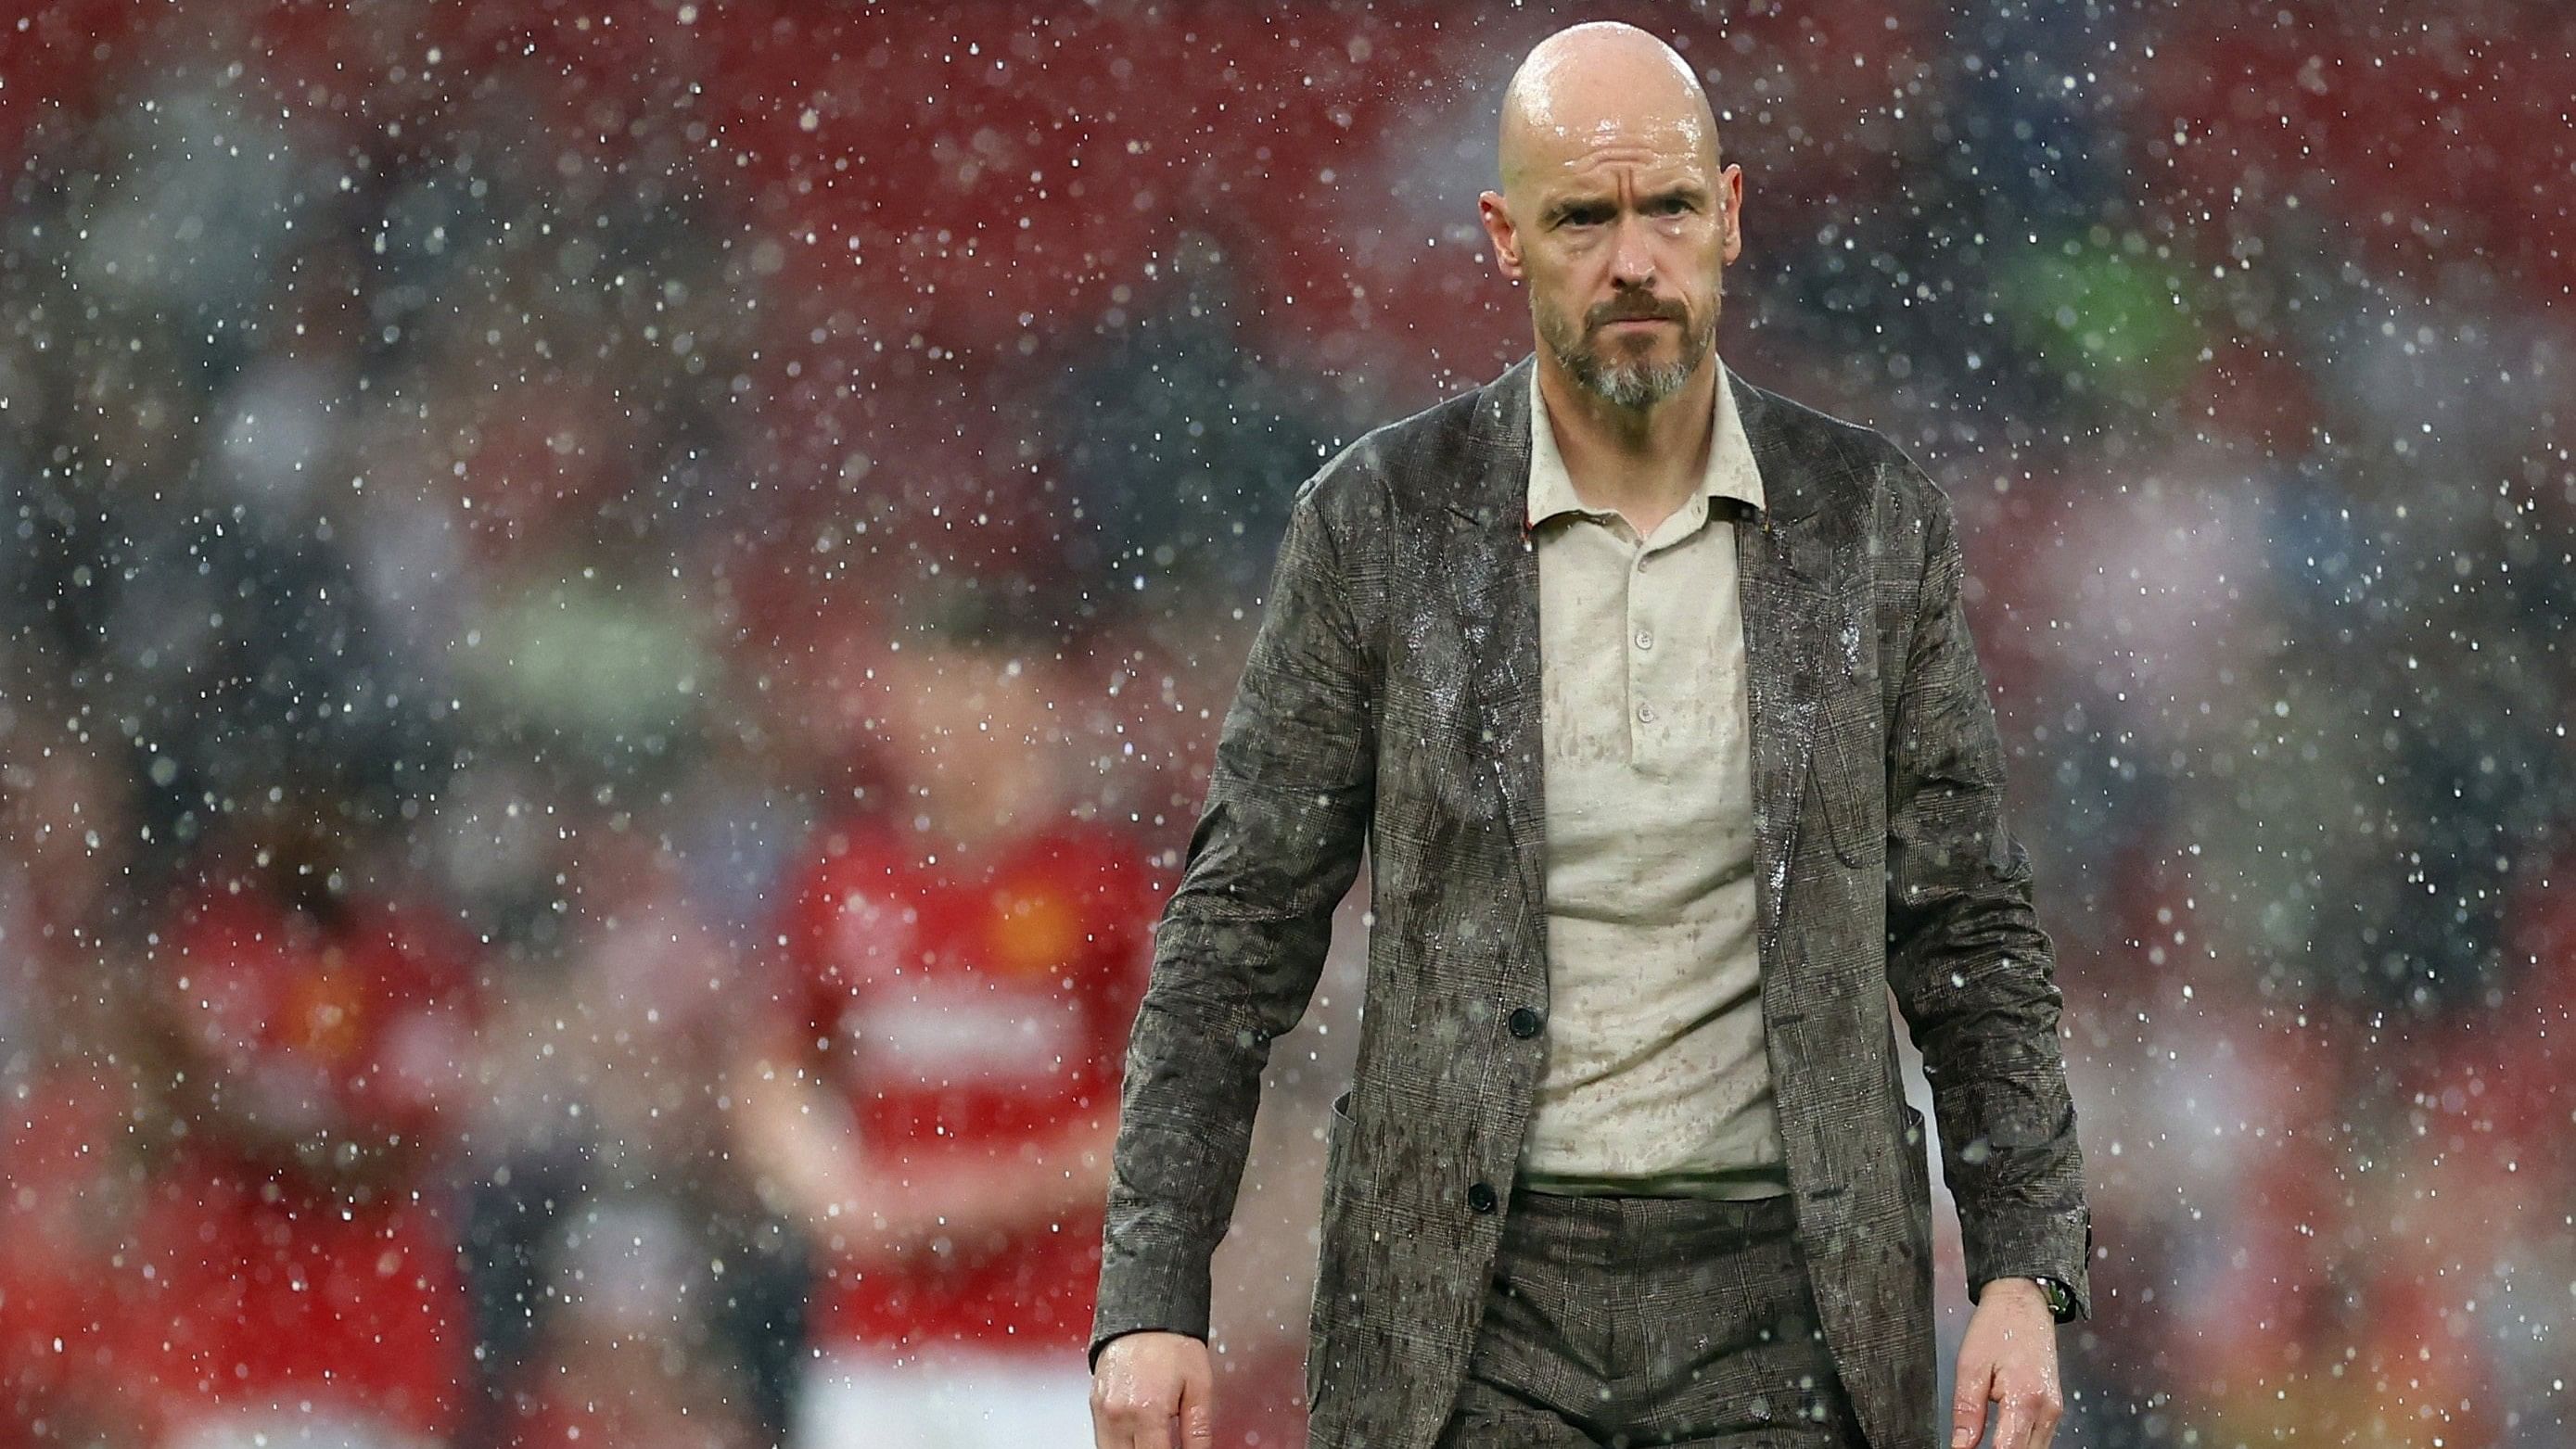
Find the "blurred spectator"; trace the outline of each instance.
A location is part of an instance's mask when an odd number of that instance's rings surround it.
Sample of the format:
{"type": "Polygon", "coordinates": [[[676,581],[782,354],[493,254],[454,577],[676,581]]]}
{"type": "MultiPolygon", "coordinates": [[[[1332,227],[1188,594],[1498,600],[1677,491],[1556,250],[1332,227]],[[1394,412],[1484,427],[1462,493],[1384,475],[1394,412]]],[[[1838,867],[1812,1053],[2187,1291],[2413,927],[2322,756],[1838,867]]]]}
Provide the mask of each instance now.
{"type": "Polygon", "coordinates": [[[674,856],[643,822],[593,819],[579,876],[568,884],[582,923],[559,965],[530,972],[486,1035],[485,1106],[468,1240],[480,1324],[479,1394],[459,1444],[505,1449],[596,1444],[742,1449],[781,1442],[801,1340],[805,1264],[795,1231],[766,1212],[739,1167],[734,1091],[754,1000],[728,947],[695,917],[674,856]]]}
{"type": "Polygon", "coordinates": [[[1054,630],[969,614],[902,635],[877,665],[886,733],[897,752],[892,791],[841,810],[818,826],[787,893],[780,930],[796,980],[784,991],[767,1081],[744,1084],[762,1171],[817,1244],[814,1320],[819,1357],[798,1412],[798,1449],[1082,1443],[1090,1436],[1088,1342],[1122,1045],[1143,987],[1158,882],[1140,842],[1123,830],[1070,816],[1074,735],[1055,714],[1054,630]]]}
{"type": "Polygon", "coordinates": [[[150,1009],[172,1121],[167,1143],[154,1143],[121,1287],[118,1368],[140,1395],[157,1443],[198,1447],[292,1443],[391,1445],[441,1441],[459,1425],[474,1347],[459,1259],[460,1223],[448,1176],[481,1001],[475,945],[455,931],[433,897],[373,859],[345,798],[292,796],[273,808],[228,815],[176,890],[154,961],[150,1009]]]}

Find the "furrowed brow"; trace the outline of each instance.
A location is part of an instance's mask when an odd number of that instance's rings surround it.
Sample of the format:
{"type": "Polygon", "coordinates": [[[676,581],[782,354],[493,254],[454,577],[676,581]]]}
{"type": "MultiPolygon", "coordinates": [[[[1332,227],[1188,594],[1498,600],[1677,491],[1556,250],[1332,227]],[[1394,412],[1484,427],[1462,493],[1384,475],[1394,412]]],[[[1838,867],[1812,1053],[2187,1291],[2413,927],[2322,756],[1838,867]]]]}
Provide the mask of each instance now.
{"type": "Polygon", "coordinates": [[[1575,195],[1561,198],[1547,205],[1542,212],[1542,224],[1556,225],[1575,213],[1583,211],[1597,212],[1615,208],[1615,202],[1607,196],[1589,195],[1575,195]]]}
{"type": "MultiPolygon", "coordinates": [[[[1551,202],[1541,210],[1542,225],[1557,225],[1576,212],[1614,212],[1619,205],[1615,197],[1607,194],[1566,196],[1551,202]]],[[[1703,184],[1685,180],[1641,194],[1639,201],[1640,207],[1649,207],[1666,200],[1679,199],[1703,210],[1710,204],[1711,192],[1703,184]]]]}

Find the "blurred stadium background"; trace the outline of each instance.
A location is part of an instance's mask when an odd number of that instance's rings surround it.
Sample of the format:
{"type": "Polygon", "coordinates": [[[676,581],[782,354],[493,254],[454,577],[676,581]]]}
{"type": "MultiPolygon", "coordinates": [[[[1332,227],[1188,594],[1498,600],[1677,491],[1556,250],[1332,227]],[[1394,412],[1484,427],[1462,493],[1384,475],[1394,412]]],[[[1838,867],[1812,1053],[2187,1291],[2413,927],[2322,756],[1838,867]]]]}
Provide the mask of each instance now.
{"type": "MultiPolygon", "coordinates": [[[[843,1244],[780,1176],[763,1100],[855,969],[811,904],[873,824],[1046,818],[1069,831],[990,937],[1082,989],[1096,1052],[1120,1039],[1293,487],[1343,440],[1489,377],[1530,346],[1523,299],[1494,275],[1475,223],[1501,84],[1529,43],[1572,19],[1637,19],[1701,67],[1748,194],[1720,350],[1748,378],[1896,436],[1952,493],[2059,971],[2097,1219],[2096,1320],[2065,1331],[2069,1445],[2566,1445],[2576,1286],[2576,921],[2565,721],[2576,368],[2576,12],[2552,3],[1745,3],[1697,7],[978,5],[30,2],[0,25],[0,868],[0,1444],[773,1444],[792,1421],[812,1353],[925,1324],[1077,1359],[1089,1325],[1079,1260],[984,1280],[944,1307],[853,1301],[843,1244]]],[[[1283,1043],[1217,1296],[1222,1444],[1296,1444],[1322,1118],[1347,1069],[1365,902],[1356,898],[1309,1021],[1283,1043]]],[[[1944,1369],[1966,1306],[1943,1196],[1944,1369]]],[[[1094,1117],[1115,1100],[1097,1056],[1056,1107],[1094,1117]]],[[[1097,1214],[1051,1218],[1056,1238],[1096,1250],[1097,1214]]]]}

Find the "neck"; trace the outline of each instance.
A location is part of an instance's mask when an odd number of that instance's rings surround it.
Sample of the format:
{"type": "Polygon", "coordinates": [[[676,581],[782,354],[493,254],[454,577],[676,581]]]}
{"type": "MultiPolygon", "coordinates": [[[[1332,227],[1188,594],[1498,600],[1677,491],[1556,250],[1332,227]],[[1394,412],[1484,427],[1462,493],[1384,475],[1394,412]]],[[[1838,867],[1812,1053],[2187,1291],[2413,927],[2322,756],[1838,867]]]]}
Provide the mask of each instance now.
{"type": "Polygon", "coordinates": [[[1543,345],[1538,354],[1539,386],[1554,441],[1577,494],[1587,506],[1615,508],[1634,517],[1640,511],[1660,519],[1682,504],[1703,480],[1711,446],[1718,365],[1713,348],[1679,390],[1643,408],[1623,408],[1579,385],[1543,345]]]}

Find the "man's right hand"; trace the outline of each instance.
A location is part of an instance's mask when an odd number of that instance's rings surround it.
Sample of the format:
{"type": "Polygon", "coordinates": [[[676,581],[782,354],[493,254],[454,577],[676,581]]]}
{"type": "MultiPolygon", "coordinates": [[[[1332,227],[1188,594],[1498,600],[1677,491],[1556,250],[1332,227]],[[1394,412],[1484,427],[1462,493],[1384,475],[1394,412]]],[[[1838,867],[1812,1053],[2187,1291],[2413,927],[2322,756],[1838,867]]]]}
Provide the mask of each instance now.
{"type": "Polygon", "coordinates": [[[1103,1348],[1095,1366],[1091,1405],[1097,1449],[1212,1449],[1214,1436],[1212,1412],[1212,1367],[1207,1343],[1190,1335],[1158,1331],[1138,1331],[1121,1335],[1103,1348]]]}

